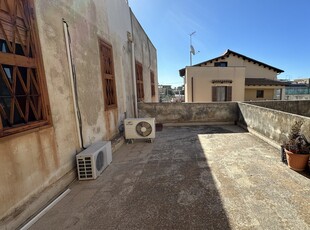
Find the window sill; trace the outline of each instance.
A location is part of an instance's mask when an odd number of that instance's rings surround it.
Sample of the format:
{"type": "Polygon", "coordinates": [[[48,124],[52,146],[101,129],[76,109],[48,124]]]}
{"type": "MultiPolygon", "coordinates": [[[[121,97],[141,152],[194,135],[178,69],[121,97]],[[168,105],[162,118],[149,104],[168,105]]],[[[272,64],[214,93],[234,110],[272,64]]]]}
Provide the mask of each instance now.
{"type": "MultiPolygon", "coordinates": [[[[25,126],[24,130],[21,131],[13,130],[9,132],[8,130],[0,132],[0,143],[3,141],[10,139],[16,138],[33,133],[34,132],[38,132],[45,129],[53,127],[51,124],[46,121],[39,124],[37,124],[37,127],[29,128],[31,127],[27,128],[25,126]]],[[[19,128],[15,128],[18,129],[22,129],[20,126],[19,128]]]]}
{"type": "Polygon", "coordinates": [[[118,108],[117,105],[113,105],[113,106],[106,107],[105,110],[106,111],[110,111],[118,108]]]}

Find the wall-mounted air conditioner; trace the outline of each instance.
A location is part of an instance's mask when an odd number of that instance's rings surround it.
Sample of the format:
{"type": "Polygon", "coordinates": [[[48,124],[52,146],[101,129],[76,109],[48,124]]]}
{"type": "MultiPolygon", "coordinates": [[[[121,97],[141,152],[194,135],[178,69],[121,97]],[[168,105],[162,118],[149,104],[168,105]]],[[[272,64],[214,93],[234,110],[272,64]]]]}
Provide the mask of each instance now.
{"type": "Polygon", "coordinates": [[[103,171],[112,161],[112,157],[111,142],[109,141],[101,141],[92,145],[80,153],[76,155],[77,168],[78,172],[78,179],[81,180],[85,180],[96,179],[103,171]]]}
{"type": "Polygon", "coordinates": [[[129,119],[125,119],[124,123],[125,129],[125,138],[130,141],[134,139],[149,139],[151,142],[155,137],[155,118],[127,118],[129,119]]]}

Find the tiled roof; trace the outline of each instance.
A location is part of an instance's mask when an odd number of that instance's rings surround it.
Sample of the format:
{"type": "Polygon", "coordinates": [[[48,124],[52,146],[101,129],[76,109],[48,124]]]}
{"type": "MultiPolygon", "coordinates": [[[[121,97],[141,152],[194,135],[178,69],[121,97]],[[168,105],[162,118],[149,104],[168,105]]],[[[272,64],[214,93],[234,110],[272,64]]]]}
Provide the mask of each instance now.
{"type": "MultiPolygon", "coordinates": [[[[218,57],[202,62],[192,66],[200,66],[205,65],[209,63],[223,59],[227,57],[229,57],[229,55],[237,56],[239,58],[244,58],[242,59],[247,60],[250,62],[254,62],[252,63],[257,64],[264,67],[264,68],[268,68],[273,70],[277,72],[277,73],[281,73],[284,72],[283,70],[279,69],[264,63],[248,57],[244,55],[238,53],[228,49],[224,54],[218,57]]],[[[179,75],[181,76],[185,76],[185,68],[179,70],[179,75]]]]}
{"type": "Polygon", "coordinates": [[[286,82],[282,82],[280,81],[274,80],[263,78],[245,78],[245,85],[247,86],[254,85],[258,86],[256,85],[267,86],[286,86],[287,84],[286,82]]]}

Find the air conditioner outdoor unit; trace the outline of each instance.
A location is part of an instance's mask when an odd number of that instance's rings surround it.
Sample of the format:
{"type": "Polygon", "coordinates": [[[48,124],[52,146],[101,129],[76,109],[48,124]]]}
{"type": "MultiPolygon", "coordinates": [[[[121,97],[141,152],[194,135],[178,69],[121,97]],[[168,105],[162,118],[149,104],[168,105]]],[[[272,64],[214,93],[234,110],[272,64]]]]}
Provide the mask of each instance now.
{"type": "Polygon", "coordinates": [[[155,139],[155,118],[128,118],[127,120],[126,118],[124,122],[125,126],[125,137],[127,140],[140,139],[149,139],[151,142],[154,137],[155,139]]]}
{"type": "Polygon", "coordinates": [[[111,142],[109,141],[101,141],[92,145],[80,153],[76,155],[77,168],[78,172],[78,179],[81,180],[85,180],[96,179],[103,171],[112,161],[112,157],[111,142]]]}

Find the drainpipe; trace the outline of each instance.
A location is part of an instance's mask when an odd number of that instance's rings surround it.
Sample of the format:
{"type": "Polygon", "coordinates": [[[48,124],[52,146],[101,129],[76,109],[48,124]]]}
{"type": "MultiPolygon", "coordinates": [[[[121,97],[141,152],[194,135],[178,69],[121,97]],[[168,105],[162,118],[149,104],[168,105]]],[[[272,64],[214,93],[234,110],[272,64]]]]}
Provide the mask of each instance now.
{"type": "Polygon", "coordinates": [[[137,93],[136,78],[135,61],[135,55],[134,48],[134,44],[132,41],[131,45],[132,43],[132,61],[133,77],[134,93],[134,98],[135,114],[136,119],[138,116],[138,107],[137,102],[138,104],[137,93]]]}
{"type": "Polygon", "coordinates": [[[131,44],[132,64],[132,74],[134,97],[134,113],[136,119],[138,116],[137,98],[137,94],[136,79],[135,61],[134,43],[133,41],[132,34],[129,32],[127,32],[128,42],[132,43],[131,44]]]}
{"type": "Polygon", "coordinates": [[[72,67],[73,69],[72,63],[72,59],[70,47],[70,40],[68,35],[69,33],[68,29],[68,25],[64,19],[63,22],[64,29],[66,48],[67,52],[67,56],[69,68],[70,80],[72,93],[74,108],[75,116],[76,126],[78,133],[78,137],[79,145],[80,149],[84,148],[82,142],[81,132],[80,125],[78,115],[77,104],[76,100],[76,96],[74,87],[73,72],[72,67]]]}
{"type": "Polygon", "coordinates": [[[134,106],[135,118],[139,117],[138,116],[138,107],[137,103],[138,103],[137,95],[136,78],[135,60],[134,40],[133,35],[133,27],[132,16],[132,12],[130,8],[129,7],[130,12],[131,24],[131,33],[129,32],[127,32],[127,36],[128,40],[131,44],[132,63],[132,74],[133,80],[134,98],[134,106]]]}

